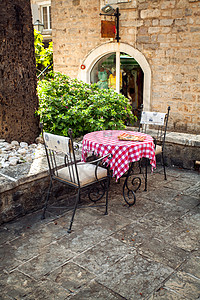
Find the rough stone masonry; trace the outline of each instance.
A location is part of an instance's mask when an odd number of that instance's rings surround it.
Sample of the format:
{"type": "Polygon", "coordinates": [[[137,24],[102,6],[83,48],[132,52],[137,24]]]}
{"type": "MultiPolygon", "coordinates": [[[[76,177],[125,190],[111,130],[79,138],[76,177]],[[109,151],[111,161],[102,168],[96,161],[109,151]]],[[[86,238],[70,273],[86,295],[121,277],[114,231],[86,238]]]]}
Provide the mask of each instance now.
{"type": "MultiPolygon", "coordinates": [[[[120,42],[130,46],[139,51],[146,59],[151,69],[151,91],[150,107],[152,111],[158,111],[165,112],[168,106],[171,106],[169,125],[169,130],[173,131],[189,133],[199,133],[200,129],[200,78],[199,74],[200,62],[200,51],[199,47],[200,39],[200,1],[196,0],[134,0],[123,3],[120,1],[112,0],[112,7],[119,7],[120,14],[120,42]]],[[[104,0],[99,1],[95,0],[85,1],[66,1],[52,0],[52,35],[54,51],[54,69],[75,78],[81,72],[81,65],[91,52],[103,45],[117,43],[107,38],[101,38],[101,16],[99,15],[101,7],[108,2],[104,0]]],[[[100,58],[96,56],[96,61],[100,58]]]]}

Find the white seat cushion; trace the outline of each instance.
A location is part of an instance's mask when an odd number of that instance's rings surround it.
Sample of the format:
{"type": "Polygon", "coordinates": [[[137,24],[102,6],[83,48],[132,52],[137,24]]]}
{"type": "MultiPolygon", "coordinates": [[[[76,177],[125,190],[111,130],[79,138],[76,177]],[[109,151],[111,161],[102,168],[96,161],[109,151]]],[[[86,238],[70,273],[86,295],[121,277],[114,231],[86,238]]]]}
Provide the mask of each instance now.
{"type": "MultiPolygon", "coordinates": [[[[79,177],[80,185],[83,186],[92,182],[96,181],[95,172],[96,165],[91,164],[87,163],[83,163],[85,164],[77,164],[78,171],[79,177]]],[[[75,171],[75,167],[73,164],[73,167],[75,179],[71,180],[69,171],[69,167],[65,167],[59,170],[58,171],[58,177],[59,177],[67,181],[72,182],[72,181],[78,184],[75,171]]],[[[98,167],[97,170],[97,178],[99,179],[103,178],[107,176],[107,170],[101,167],[98,167]]]]}
{"type": "Polygon", "coordinates": [[[158,145],[156,145],[155,151],[155,155],[162,153],[162,146],[158,145]]]}

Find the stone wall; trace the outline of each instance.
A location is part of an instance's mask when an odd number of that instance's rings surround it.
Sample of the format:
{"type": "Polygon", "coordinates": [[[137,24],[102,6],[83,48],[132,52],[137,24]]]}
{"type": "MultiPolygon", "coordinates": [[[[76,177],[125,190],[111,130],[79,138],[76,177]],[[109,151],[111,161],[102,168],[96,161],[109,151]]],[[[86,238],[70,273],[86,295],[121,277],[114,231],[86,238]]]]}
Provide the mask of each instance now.
{"type": "MultiPolygon", "coordinates": [[[[7,168],[0,169],[0,224],[7,222],[17,217],[20,217],[26,214],[43,208],[45,201],[49,185],[50,179],[48,171],[47,160],[45,156],[35,159],[33,163],[28,163],[28,162],[14,166],[10,166],[7,168]]],[[[50,195],[49,201],[50,207],[55,201],[59,207],[58,202],[62,204],[64,198],[65,206],[71,206],[74,200],[72,196],[74,192],[68,187],[54,180],[53,188],[50,195]]]]}
{"type": "Polygon", "coordinates": [[[25,141],[29,143],[33,142],[39,133],[38,118],[35,117],[35,111],[38,107],[38,99],[36,93],[36,72],[34,50],[34,41],[30,2],[26,0],[2,0],[0,3],[0,18],[1,22],[0,27],[0,38],[1,42],[0,47],[0,129],[0,138],[4,138],[9,142],[16,139],[18,142],[25,141]]]}
{"type": "MultiPolygon", "coordinates": [[[[151,94],[151,109],[165,112],[169,104],[171,107],[169,125],[169,129],[174,131],[194,133],[198,133],[200,129],[200,79],[199,75],[200,55],[199,42],[200,44],[200,1],[194,0],[133,0],[126,3],[119,3],[113,7],[118,6],[120,11],[120,32],[121,42],[128,44],[141,52],[146,58],[152,71],[151,94]]],[[[101,5],[106,4],[104,0],[99,1],[95,0],[72,0],[66,1],[56,0],[52,0],[52,29],[54,53],[54,69],[73,77],[77,77],[81,64],[90,52],[104,43],[117,43],[109,39],[101,38],[101,17],[99,16],[101,5]]]]}

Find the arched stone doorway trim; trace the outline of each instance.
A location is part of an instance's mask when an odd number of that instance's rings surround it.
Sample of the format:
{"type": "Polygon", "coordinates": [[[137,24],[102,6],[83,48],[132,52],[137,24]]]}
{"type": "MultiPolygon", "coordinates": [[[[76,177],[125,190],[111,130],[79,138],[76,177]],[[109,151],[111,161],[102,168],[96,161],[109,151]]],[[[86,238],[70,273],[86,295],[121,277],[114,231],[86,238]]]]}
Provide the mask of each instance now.
{"type": "Polygon", "coordinates": [[[149,65],[144,55],[136,49],[129,45],[124,43],[107,43],[98,47],[91,51],[82,63],[84,66],[85,64],[85,69],[80,69],[78,74],[78,78],[83,81],[87,83],[90,83],[90,73],[93,67],[100,58],[107,54],[114,52],[116,52],[116,55],[120,55],[120,51],[126,53],[131,56],[137,61],[144,73],[143,101],[144,109],[148,111],[149,109],[150,111],[151,88],[151,70],[149,65]]]}

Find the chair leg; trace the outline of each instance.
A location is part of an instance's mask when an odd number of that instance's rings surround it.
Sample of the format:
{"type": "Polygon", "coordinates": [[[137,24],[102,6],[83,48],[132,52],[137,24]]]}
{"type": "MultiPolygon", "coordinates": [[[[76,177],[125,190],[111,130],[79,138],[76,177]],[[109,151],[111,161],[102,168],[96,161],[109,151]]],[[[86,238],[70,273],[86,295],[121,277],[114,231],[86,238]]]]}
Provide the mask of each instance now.
{"type": "Polygon", "coordinates": [[[146,157],[145,162],[145,187],[144,191],[147,191],[147,172],[148,164],[148,160],[146,157]]]}
{"type": "Polygon", "coordinates": [[[139,167],[140,175],[142,173],[141,160],[140,158],[139,163],[139,167]]]}
{"type": "Polygon", "coordinates": [[[52,180],[50,180],[50,182],[47,194],[45,204],[43,209],[43,213],[42,214],[41,219],[45,219],[45,214],[47,207],[48,202],[50,193],[52,186],[52,180]]]}
{"type": "Polygon", "coordinates": [[[78,203],[80,200],[80,190],[79,188],[76,198],[76,200],[72,216],[69,228],[67,231],[69,233],[71,233],[71,230],[74,218],[78,203]]]}
{"type": "Polygon", "coordinates": [[[106,206],[105,215],[108,215],[108,194],[109,186],[110,182],[109,184],[109,179],[108,177],[106,184],[106,206]]]}
{"type": "Polygon", "coordinates": [[[164,171],[164,179],[167,180],[166,173],[165,165],[164,160],[164,158],[163,151],[161,155],[163,169],[164,171]]]}

